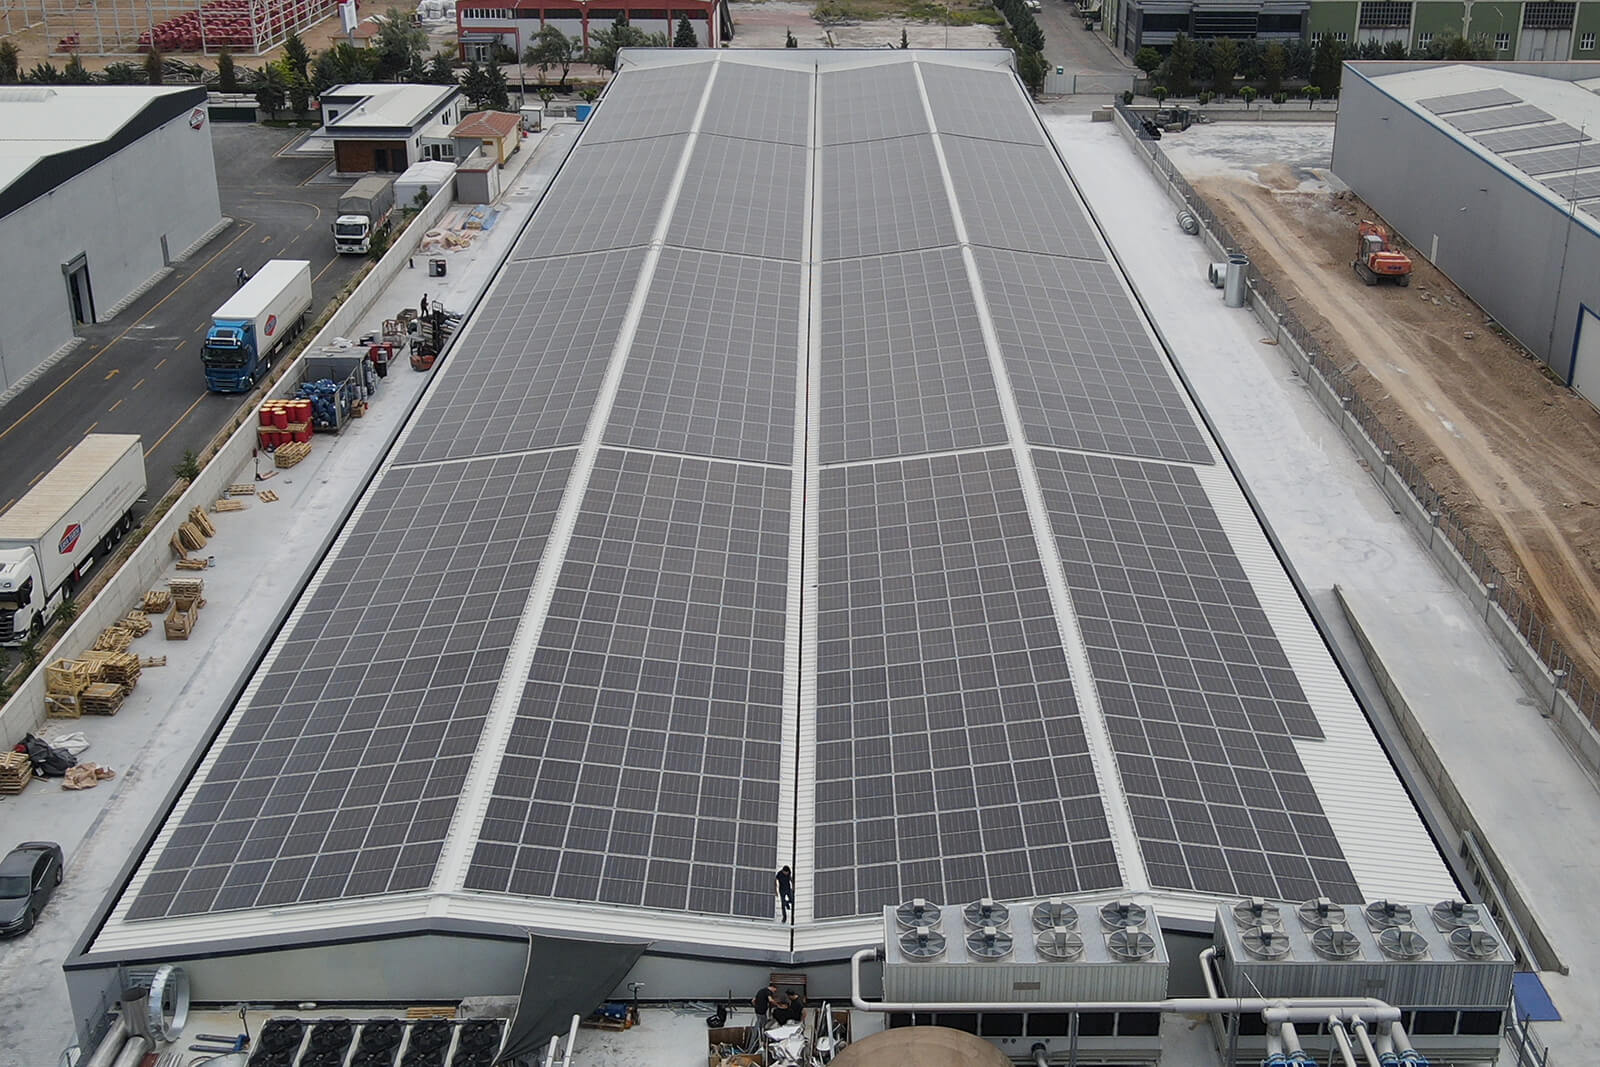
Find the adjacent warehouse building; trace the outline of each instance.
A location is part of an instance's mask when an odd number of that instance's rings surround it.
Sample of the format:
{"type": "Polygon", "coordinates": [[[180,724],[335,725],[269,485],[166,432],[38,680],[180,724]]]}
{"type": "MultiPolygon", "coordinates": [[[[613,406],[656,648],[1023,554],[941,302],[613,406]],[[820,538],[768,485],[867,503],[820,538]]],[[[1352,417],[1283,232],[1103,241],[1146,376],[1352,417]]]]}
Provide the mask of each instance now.
{"type": "Polygon", "coordinates": [[[67,968],[80,1019],[127,967],[182,961],[204,1001],[441,1001],[518,988],[529,932],[648,948],[631,973],[657,997],[715,997],[802,965],[834,996],[851,952],[882,940],[885,908],[907,900],[1025,902],[1053,896],[1159,916],[1191,985],[1219,911],[1240,899],[1439,902],[1459,893],[1444,859],[1088,215],[1004,52],[680,51],[630,55],[293,614],[134,856],[67,968]],[[783,864],[796,874],[795,924],[776,922],[772,874],[783,864]]]}
{"type": "Polygon", "coordinates": [[[76,325],[104,321],[159,272],[221,225],[221,216],[204,89],[57,85],[0,87],[0,247],[9,250],[0,266],[6,309],[0,317],[0,392],[12,387],[73,339],[76,325]]]}
{"type": "Polygon", "coordinates": [[[1332,160],[1335,173],[1559,378],[1600,404],[1600,138],[1600,80],[1593,65],[1565,63],[1480,65],[1369,62],[1347,64],[1332,160]]]}

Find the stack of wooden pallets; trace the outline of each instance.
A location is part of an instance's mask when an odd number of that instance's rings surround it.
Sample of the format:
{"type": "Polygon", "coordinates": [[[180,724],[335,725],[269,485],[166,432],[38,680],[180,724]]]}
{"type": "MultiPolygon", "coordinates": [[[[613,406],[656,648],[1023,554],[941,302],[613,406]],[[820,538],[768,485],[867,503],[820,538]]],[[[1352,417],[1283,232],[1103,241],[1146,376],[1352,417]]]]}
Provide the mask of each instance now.
{"type": "Polygon", "coordinates": [[[171,578],[168,583],[172,600],[172,607],[164,622],[164,630],[167,640],[187,640],[197,621],[200,608],[204,605],[203,592],[204,579],[195,578],[171,578]]]}
{"type": "Polygon", "coordinates": [[[91,650],[84,653],[82,659],[93,670],[93,682],[118,684],[126,690],[131,690],[136,686],[142,670],[140,658],[133,653],[91,650]]]}
{"type": "Polygon", "coordinates": [[[113,682],[96,682],[86,688],[80,698],[83,713],[109,716],[116,715],[128,691],[121,685],[113,682]]]}
{"type": "Polygon", "coordinates": [[[92,666],[76,660],[61,659],[46,665],[46,713],[51,717],[78,718],[82,713],[80,700],[82,692],[94,681],[92,666]]]}
{"type": "Polygon", "coordinates": [[[32,766],[29,758],[25,753],[5,752],[0,754],[0,795],[19,795],[32,779],[32,766]]]}

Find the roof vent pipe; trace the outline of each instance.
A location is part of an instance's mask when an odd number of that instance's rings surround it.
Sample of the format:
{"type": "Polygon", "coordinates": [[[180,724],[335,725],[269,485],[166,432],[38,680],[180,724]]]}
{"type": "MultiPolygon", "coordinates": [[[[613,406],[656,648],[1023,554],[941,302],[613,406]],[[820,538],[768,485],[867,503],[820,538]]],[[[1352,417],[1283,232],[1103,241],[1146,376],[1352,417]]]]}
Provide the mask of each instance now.
{"type": "Polygon", "coordinates": [[[1245,306],[1247,299],[1246,270],[1249,264],[1248,258],[1241,253],[1230,253],[1228,257],[1224,288],[1224,304],[1231,308],[1241,308],[1245,306]]]}
{"type": "Polygon", "coordinates": [[[96,1047],[89,1059],[83,1063],[80,1067],[111,1067],[130,1035],[126,1020],[126,1013],[118,1016],[105,1036],[96,1047]]]}

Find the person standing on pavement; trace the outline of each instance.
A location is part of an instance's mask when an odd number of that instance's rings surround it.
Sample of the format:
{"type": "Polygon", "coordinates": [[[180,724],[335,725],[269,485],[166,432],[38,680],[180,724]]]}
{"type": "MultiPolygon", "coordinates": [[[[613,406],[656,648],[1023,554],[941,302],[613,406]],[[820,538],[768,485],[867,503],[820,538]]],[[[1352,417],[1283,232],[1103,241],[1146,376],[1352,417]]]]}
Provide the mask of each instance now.
{"type": "Polygon", "coordinates": [[[794,884],[792,870],[787,864],[777,871],[775,877],[776,891],[781,903],[782,915],[782,922],[788,923],[792,921],[792,917],[794,902],[794,884]]]}
{"type": "Polygon", "coordinates": [[[765,1022],[777,1003],[777,996],[778,990],[776,984],[770,983],[758,991],[752,999],[752,1004],[759,1025],[765,1022]]]}

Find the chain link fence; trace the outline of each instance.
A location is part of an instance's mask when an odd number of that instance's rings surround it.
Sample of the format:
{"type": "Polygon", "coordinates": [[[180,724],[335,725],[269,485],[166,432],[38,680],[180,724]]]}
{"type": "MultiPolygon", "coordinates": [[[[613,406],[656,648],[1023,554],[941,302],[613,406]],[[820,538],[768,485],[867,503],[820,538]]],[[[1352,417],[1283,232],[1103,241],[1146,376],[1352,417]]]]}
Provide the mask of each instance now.
{"type": "MultiPolygon", "coordinates": [[[[1554,677],[1556,688],[1563,691],[1590,725],[1600,729],[1600,681],[1568,654],[1534,603],[1516,591],[1470,532],[1465,521],[1427,480],[1421,466],[1403,452],[1391,432],[1359,394],[1347,374],[1321,346],[1289,304],[1253,262],[1247,268],[1247,282],[1257,298],[1278,318],[1283,333],[1294,339],[1308,361],[1389,464],[1390,469],[1434,522],[1439,534],[1447,539],[1511,624],[1554,677]]],[[[1225,224],[1171,162],[1157,143],[1140,135],[1140,122],[1120,103],[1115,108],[1117,116],[1196,217],[1224,249],[1240,248],[1225,224]]]]}

